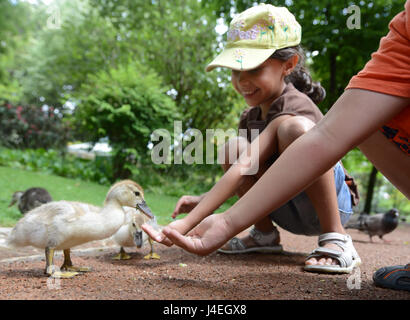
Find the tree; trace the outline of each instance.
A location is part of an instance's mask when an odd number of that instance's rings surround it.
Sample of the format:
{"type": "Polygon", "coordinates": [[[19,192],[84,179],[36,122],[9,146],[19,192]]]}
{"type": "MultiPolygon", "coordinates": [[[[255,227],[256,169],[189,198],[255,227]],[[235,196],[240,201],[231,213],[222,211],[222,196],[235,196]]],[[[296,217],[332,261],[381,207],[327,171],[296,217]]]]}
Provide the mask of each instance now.
{"type": "Polygon", "coordinates": [[[0,0],[0,104],[8,102],[15,103],[21,102],[22,94],[22,86],[19,80],[19,76],[22,72],[20,67],[22,62],[22,57],[25,53],[29,44],[29,40],[33,32],[37,29],[38,23],[31,7],[28,3],[5,0],[0,0]]]}
{"type": "Polygon", "coordinates": [[[92,6],[98,10],[102,16],[108,18],[113,25],[121,32],[121,39],[133,44],[129,49],[134,53],[137,60],[148,65],[157,72],[170,87],[170,91],[183,116],[183,123],[186,128],[195,128],[203,131],[208,128],[224,126],[224,121],[231,113],[235,114],[236,121],[226,126],[236,126],[238,114],[243,107],[238,105],[238,97],[229,84],[229,74],[224,70],[206,74],[204,70],[207,63],[211,61],[216,54],[217,44],[216,39],[218,35],[215,31],[216,20],[213,14],[201,7],[201,2],[197,0],[154,1],[146,0],[139,1],[127,0],[109,0],[105,1],[91,0],[92,6]]]}
{"type": "Polygon", "coordinates": [[[164,86],[160,77],[148,67],[133,60],[128,63],[120,65],[116,68],[112,68],[108,71],[102,71],[89,77],[88,82],[82,86],[71,98],[78,104],[74,115],[74,120],[88,135],[91,140],[96,141],[100,138],[108,137],[113,149],[113,167],[114,175],[111,180],[129,178],[137,165],[148,153],[147,145],[150,141],[151,133],[158,128],[163,128],[171,130],[173,120],[180,117],[174,102],[166,93],[168,88],[164,86]]]}

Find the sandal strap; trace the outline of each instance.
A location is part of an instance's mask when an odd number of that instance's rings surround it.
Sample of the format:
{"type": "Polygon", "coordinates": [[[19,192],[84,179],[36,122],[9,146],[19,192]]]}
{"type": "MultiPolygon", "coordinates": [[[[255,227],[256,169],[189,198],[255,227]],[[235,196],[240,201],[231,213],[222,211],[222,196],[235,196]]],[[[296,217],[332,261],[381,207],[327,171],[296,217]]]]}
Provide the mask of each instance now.
{"type": "Polygon", "coordinates": [[[233,237],[229,242],[232,251],[243,250],[247,248],[245,246],[241,239],[237,238],[238,237],[233,237]]]}
{"type": "Polygon", "coordinates": [[[320,247],[316,249],[308,256],[307,260],[311,258],[317,258],[325,256],[335,259],[339,262],[340,267],[344,268],[349,266],[352,264],[353,260],[353,255],[343,251],[339,251],[327,248],[320,247]]]}
{"type": "Polygon", "coordinates": [[[345,235],[338,233],[334,232],[330,232],[330,233],[321,234],[318,239],[318,243],[320,247],[327,243],[334,243],[338,245],[341,244],[343,249],[345,247],[343,245],[348,243],[352,241],[350,235],[345,235]]]}
{"type": "Polygon", "coordinates": [[[278,230],[275,228],[273,231],[265,233],[253,227],[249,232],[250,237],[260,246],[264,246],[271,245],[278,236],[279,234],[278,230]]]}
{"type": "Polygon", "coordinates": [[[307,260],[311,258],[317,258],[325,256],[332,258],[337,260],[342,268],[347,267],[351,265],[354,259],[360,259],[353,245],[350,235],[345,235],[335,232],[331,232],[320,235],[318,241],[319,247],[312,251],[312,252],[307,258],[307,260]],[[323,247],[326,243],[330,243],[338,245],[342,250],[340,251],[323,247]]]}

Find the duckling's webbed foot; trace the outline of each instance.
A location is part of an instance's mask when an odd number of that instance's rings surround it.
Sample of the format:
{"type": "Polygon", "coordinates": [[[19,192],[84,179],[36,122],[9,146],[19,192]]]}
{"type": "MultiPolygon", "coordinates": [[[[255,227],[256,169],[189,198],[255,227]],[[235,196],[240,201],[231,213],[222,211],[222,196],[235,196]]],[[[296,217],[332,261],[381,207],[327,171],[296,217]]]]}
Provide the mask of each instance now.
{"type": "Polygon", "coordinates": [[[53,264],[54,254],[54,249],[48,248],[48,246],[45,250],[46,260],[46,265],[45,274],[46,274],[54,278],[71,278],[79,274],[78,272],[61,272],[58,268],[58,267],[53,264]]]}
{"type": "Polygon", "coordinates": [[[73,266],[70,256],[70,249],[66,249],[68,250],[64,250],[64,262],[62,266],[61,265],[61,270],[66,271],[77,273],[77,274],[81,272],[87,272],[91,271],[91,268],[89,267],[77,267],[73,266]]]}
{"type": "Polygon", "coordinates": [[[144,259],[160,259],[160,256],[156,253],[154,251],[153,245],[153,241],[150,237],[148,240],[150,244],[151,249],[149,254],[145,256],[144,255],[144,259]]]}
{"type": "Polygon", "coordinates": [[[131,259],[131,256],[127,254],[123,248],[124,247],[121,247],[120,251],[117,255],[112,258],[112,259],[117,260],[126,260],[131,259]]]}

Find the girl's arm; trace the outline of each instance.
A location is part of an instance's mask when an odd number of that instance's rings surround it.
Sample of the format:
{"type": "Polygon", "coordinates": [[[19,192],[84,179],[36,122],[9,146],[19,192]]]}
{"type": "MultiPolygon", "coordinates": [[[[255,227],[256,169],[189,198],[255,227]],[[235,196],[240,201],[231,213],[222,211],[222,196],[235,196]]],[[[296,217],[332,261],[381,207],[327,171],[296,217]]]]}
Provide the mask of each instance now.
{"type": "Polygon", "coordinates": [[[235,203],[232,207],[222,214],[209,217],[200,224],[184,237],[175,230],[166,227],[162,232],[176,244],[191,252],[199,254],[208,254],[224,244],[228,240],[241,231],[258,221],[269,213],[278,208],[311,184],[318,177],[328,170],[351,149],[361,143],[402,110],[410,104],[410,99],[402,98],[360,89],[348,89],[338,100],[324,118],[313,128],[290,145],[249,191],[235,203]]]}
{"type": "MultiPolygon", "coordinates": [[[[276,150],[277,142],[276,135],[277,129],[281,122],[292,116],[284,115],[278,117],[269,123],[269,124],[257,138],[251,143],[250,148],[242,153],[239,158],[222,177],[211,189],[199,203],[187,216],[182,219],[172,222],[169,226],[182,234],[186,234],[190,230],[206,217],[213,213],[217,209],[229,198],[235,193],[246,177],[245,171],[254,172],[255,165],[259,167],[259,163],[264,163],[276,150]],[[259,152],[250,152],[254,150],[259,152]]],[[[170,241],[147,225],[143,228],[155,241],[160,242],[166,245],[173,245],[170,241]]]]}
{"type": "Polygon", "coordinates": [[[217,209],[229,198],[236,192],[246,177],[247,172],[254,174],[258,171],[259,165],[267,161],[269,157],[277,151],[277,142],[276,133],[280,123],[291,116],[289,115],[284,115],[278,117],[269,123],[269,124],[257,138],[251,143],[249,148],[240,155],[239,159],[235,162],[215,185],[211,189],[194,209],[184,219],[185,229],[180,231],[183,235],[190,230],[206,217],[213,213],[217,209]]]}

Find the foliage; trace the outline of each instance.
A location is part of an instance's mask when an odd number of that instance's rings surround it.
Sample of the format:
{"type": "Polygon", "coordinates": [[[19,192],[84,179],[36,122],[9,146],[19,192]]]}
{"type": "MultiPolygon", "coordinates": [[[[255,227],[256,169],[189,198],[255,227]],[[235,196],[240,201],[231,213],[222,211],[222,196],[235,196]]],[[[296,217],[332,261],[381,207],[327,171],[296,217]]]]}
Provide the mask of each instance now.
{"type": "Polygon", "coordinates": [[[40,171],[64,177],[80,179],[86,181],[91,181],[106,185],[110,183],[109,178],[111,170],[111,166],[110,162],[103,158],[100,158],[95,161],[82,160],[70,155],[63,155],[58,151],[51,149],[47,150],[41,149],[13,150],[12,149],[0,148],[0,166],[4,166],[31,171],[40,171]]]}
{"type": "Polygon", "coordinates": [[[125,65],[121,65],[116,69],[111,69],[107,72],[103,70],[96,75],[91,75],[88,83],[83,85],[75,96],[78,105],[74,114],[75,118],[85,132],[89,133],[89,139],[95,141],[103,137],[108,137],[114,153],[113,161],[114,173],[113,180],[120,178],[128,178],[131,174],[131,170],[124,165],[135,165],[142,157],[146,157],[148,144],[150,140],[151,133],[158,128],[170,129],[174,120],[180,118],[173,99],[166,95],[167,88],[162,86],[160,77],[148,68],[134,61],[125,65]]]}
{"type": "Polygon", "coordinates": [[[38,12],[28,3],[21,1],[14,1],[0,0],[0,105],[7,102],[16,103],[25,103],[23,96],[24,89],[21,80],[27,76],[24,62],[27,55],[27,51],[30,47],[30,41],[32,37],[39,29],[42,20],[38,12]]]}
{"type": "MultiPolygon", "coordinates": [[[[236,115],[244,104],[238,104],[238,96],[230,86],[229,74],[224,70],[205,74],[204,67],[216,56],[217,36],[215,31],[216,21],[215,16],[201,7],[201,1],[195,0],[154,1],[148,0],[137,1],[131,0],[109,0],[103,1],[91,0],[91,4],[95,8],[115,26],[120,33],[121,39],[130,43],[129,50],[135,54],[135,58],[142,63],[148,65],[158,73],[169,87],[177,105],[181,112],[184,126],[198,129],[203,132],[208,128],[220,127],[226,118],[230,120],[229,116],[232,111],[236,115]]],[[[235,123],[229,123],[228,126],[236,126],[237,117],[235,123]]]]}
{"type": "Polygon", "coordinates": [[[0,133],[1,143],[5,146],[19,148],[57,148],[65,145],[70,137],[68,127],[63,121],[60,114],[56,113],[53,107],[42,108],[30,105],[26,106],[14,106],[10,104],[0,105],[0,133]]]}
{"type": "MultiPolygon", "coordinates": [[[[27,75],[21,81],[24,87],[25,99],[32,103],[45,103],[60,108],[64,107],[66,100],[66,95],[74,92],[87,80],[88,76],[116,65],[121,52],[127,52],[121,41],[117,41],[117,31],[108,21],[94,12],[88,5],[87,1],[60,1],[56,2],[56,8],[62,17],[57,28],[50,28],[45,25],[33,37],[29,55],[24,62],[27,75]]],[[[47,6],[38,6],[37,10],[47,17],[47,6]]]]}

